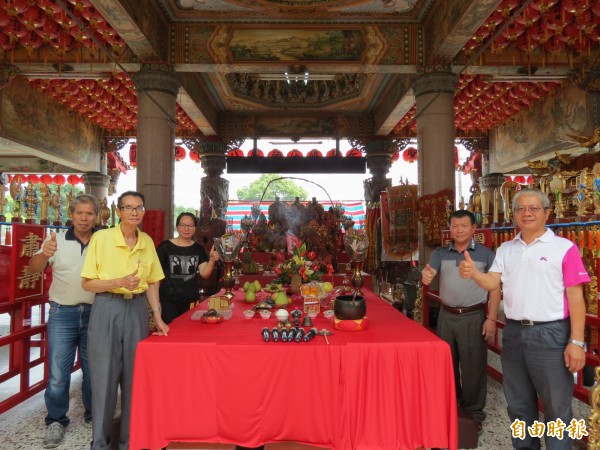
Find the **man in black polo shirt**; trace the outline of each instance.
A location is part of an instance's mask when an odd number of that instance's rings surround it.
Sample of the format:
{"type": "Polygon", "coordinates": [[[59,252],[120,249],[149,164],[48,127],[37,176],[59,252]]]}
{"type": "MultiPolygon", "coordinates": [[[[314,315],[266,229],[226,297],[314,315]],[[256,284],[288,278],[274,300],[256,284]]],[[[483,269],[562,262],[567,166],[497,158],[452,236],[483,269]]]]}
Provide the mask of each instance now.
{"type": "Polygon", "coordinates": [[[440,272],[440,296],[442,300],[437,328],[438,336],[449,344],[452,352],[458,405],[467,410],[478,423],[481,432],[481,425],[486,416],[483,410],[486,402],[487,382],[487,340],[496,332],[496,322],[500,299],[500,289],[489,292],[489,305],[487,317],[485,309],[488,297],[488,292],[477,285],[473,280],[461,278],[458,270],[460,262],[465,259],[463,253],[467,250],[480,271],[487,272],[494,260],[494,252],[473,240],[476,224],[474,214],[465,210],[457,210],[450,215],[449,222],[452,240],[448,246],[436,249],[422,273],[422,284],[429,285],[435,276],[440,272]]]}

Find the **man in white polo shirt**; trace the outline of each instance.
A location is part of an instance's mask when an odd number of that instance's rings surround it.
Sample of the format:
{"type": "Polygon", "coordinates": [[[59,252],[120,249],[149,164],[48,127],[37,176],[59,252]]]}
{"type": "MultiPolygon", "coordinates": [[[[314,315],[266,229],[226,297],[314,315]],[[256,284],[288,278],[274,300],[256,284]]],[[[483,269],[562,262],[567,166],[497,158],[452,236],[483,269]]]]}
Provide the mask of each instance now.
{"type": "Polygon", "coordinates": [[[41,272],[49,263],[52,267],[52,283],[49,290],[50,304],[48,323],[49,357],[48,359],[49,373],[45,396],[45,401],[48,412],[45,421],[47,427],[43,444],[44,448],[54,448],[60,446],[64,440],[65,427],[71,422],[68,417],[69,401],[70,377],[75,358],[76,350],[79,349],[81,367],[83,375],[82,398],[84,409],[84,421],[88,427],[91,423],[91,389],[87,353],[87,330],[94,294],[83,290],[81,283],[81,272],[90,239],[94,230],[99,207],[97,200],[94,196],[83,194],[72,199],[69,213],[73,225],[64,233],[50,232],[39,251],[30,259],[28,272],[41,272]]]}
{"type": "Polygon", "coordinates": [[[554,431],[563,422],[567,428],[573,419],[572,407],[573,373],[582,369],[585,363],[584,327],[586,310],[583,294],[583,284],[590,281],[577,247],[569,240],[559,237],[545,227],[549,214],[550,199],[538,190],[522,190],[515,195],[512,202],[515,220],[520,232],[513,240],[504,243],[497,249],[495,261],[487,274],[479,271],[467,253],[459,268],[460,275],[465,278],[473,278],[479,286],[487,290],[495,289],[502,281],[506,322],[503,333],[501,361],[503,372],[503,384],[510,420],[525,434],[513,433],[512,444],[515,449],[540,450],[540,437],[530,435],[530,429],[540,430],[534,424],[539,418],[537,399],[541,400],[544,410],[545,429],[550,432],[544,433],[547,450],[571,450],[574,442],[566,431],[561,436],[549,429],[548,424],[552,422],[554,431]]]}

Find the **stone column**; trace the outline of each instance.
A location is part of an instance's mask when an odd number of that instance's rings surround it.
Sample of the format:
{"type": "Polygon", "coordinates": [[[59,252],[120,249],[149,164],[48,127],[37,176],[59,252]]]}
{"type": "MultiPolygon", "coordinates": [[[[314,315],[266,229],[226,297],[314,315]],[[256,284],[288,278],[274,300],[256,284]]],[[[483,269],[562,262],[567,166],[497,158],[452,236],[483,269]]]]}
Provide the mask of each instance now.
{"type": "Polygon", "coordinates": [[[364,191],[365,201],[368,203],[379,201],[381,192],[392,185],[392,180],[386,176],[390,169],[392,162],[392,157],[397,148],[397,143],[392,140],[373,140],[365,144],[367,169],[371,172],[372,177],[364,181],[364,191]]]}
{"type": "Polygon", "coordinates": [[[86,194],[90,194],[95,196],[99,201],[105,199],[108,195],[110,176],[103,174],[99,172],[88,172],[84,174],[83,173],[82,177],[84,184],[86,194]]]}
{"type": "Polygon", "coordinates": [[[143,64],[139,72],[135,73],[134,80],[136,85],[138,102],[137,155],[137,180],[136,189],[145,196],[145,205],[147,209],[165,211],[165,225],[164,236],[169,237],[173,236],[174,170],[174,145],[176,121],[176,98],[180,85],[173,68],[165,64],[143,64]]]}
{"type": "Polygon", "coordinates": [[[229,181],[221,177],[225,170],[226,166],[226,153],[228,148],[227,143],[217,138],[210,140],[206,140],[200,143],[197,147],[199,151],[201,166],[206,176],[201,179],[200,190],[201,197],[208,197],[212,202],[215,213],[217,217],[223,219],[226,215],[228,203],[229,181]]]}
{"type": "MultiPolygon", "coordinates": [[[[455,192],[454,143],[455,138],[454,115],[454,96],[457,80],[457,76],[448,71],[425,73],[413,82],[413,90],[416,101],[416,113],[419,171],[419,196],[437,193],[445,189],[455,192]]],[[[423,241],[423,233],[419,232],[420,261],[422,265],[426,263],[434,249],[426,247],[423,241]]],[[[453,194],[450,202],[455,203],[453,194]]]]}

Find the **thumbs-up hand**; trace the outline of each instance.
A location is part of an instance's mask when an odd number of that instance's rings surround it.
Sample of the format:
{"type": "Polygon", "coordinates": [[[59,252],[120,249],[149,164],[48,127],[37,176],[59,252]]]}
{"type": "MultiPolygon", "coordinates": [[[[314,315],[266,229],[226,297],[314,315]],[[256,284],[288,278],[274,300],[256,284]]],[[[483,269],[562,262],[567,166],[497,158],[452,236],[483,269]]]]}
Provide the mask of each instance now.
{"type": "Polygon", "coordinates": [[[220,257],[218,252],[213,245],[210,251],[209,259],[216,262],[217,261],[219,261],[220,257]]]}
{"type": "Polygon", "coordinates": [[[56,233],[52,231],[50,233],[50,239],[45,241],[43,246],[43,250],[42,252],[45,256],[49,258],[53,256],[55,253],[57,249],[57,240],[56,233]]]}
{"type": "Polygon", "coordinates": [[[462,278],[471,278],[478,272],[479,272],[476,268],[474,263],[469,254],[467,250],[464,253],[464,260],[460,262],[459,269],[459,273],[462,278]]]}
{"type": "Polygon", "coordinates": [[[136,276],[138,272],[138,268],[136,268],[135,271],[125,277],[122,278],[122,287],[123,287],[131,291],[135,290],[138,286],[140,282],[140,278],[137,278],[136,276]]]}
{"type": "Polygon", "coordinates": [[[438,272],[432,268],[428,263],[424,269],[423,269],[421,273],[422,279],[422,284],[427,285],[429,285],[438,272]]]}

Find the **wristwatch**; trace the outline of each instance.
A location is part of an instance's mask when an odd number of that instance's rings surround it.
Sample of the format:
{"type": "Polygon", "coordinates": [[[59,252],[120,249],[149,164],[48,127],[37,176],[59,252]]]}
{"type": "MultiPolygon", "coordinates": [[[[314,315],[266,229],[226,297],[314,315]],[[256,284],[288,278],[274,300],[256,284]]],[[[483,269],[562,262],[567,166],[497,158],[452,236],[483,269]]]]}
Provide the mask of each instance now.
{"type": "Polygon", "coordinates": [[[586,349],[587,351],[587,346],[585,342],[583,341],[581,341],[570,338],[568,341],[568,342],[581,348],[585,351],[586,349]]]}

